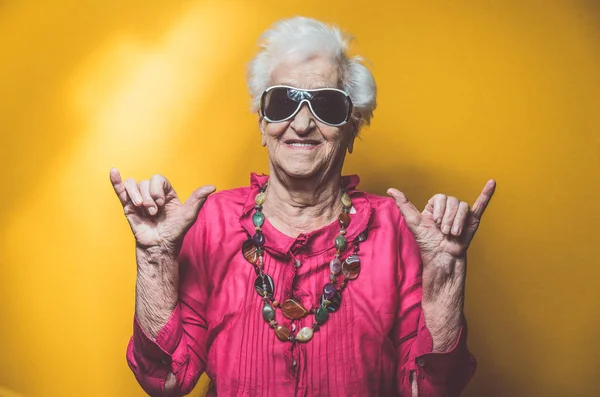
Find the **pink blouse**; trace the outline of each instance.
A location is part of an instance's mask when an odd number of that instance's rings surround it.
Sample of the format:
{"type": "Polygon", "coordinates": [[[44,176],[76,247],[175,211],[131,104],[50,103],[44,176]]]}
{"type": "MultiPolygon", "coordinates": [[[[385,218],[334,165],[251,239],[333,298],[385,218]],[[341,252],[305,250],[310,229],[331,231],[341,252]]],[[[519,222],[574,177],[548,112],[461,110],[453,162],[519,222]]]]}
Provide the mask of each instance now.
{"type": "MultiPolygon", "coordinates": [[[[419,248],[392,199],[357,191],[358,175],[344,177],[343,181],[352,199],[351,222],[347,229],[348,246],[341,259],[352,253],[354,239],[363,231],[368,231],[368,239],[360,244],[361,274],[343,290],[340,306],[307,343],[281,342],[262,316],[263,301],[254,288],[256,274],[252,265],[246,261],[241,252],[242,243],[254,234],[254,197],[267,180],[268,176],[251,174],[251,186],[218,192],[210,196],[184,240],[180,255],[180,282],[179,301],[168,322],[154,340],[147,336],[135,318],[133,335],[127,348],[127,360],[138,381],[147,393],[153,396],[166,396],[163,382],[170,371],[176,375],[180,395],[189,394],[204,370],[212,381],[208,396],[412,396],[411,378],[416,377],[420,397],[458,396],[475,372],[476,361],[467,349],[465,324],[455,346],[447,353],[432,353],[432,336],[424,323],[421,307],[421,262],[419,248]]],[[[335,254],[334,240],[340,230],[337,221],[320,229],[292,238],[281,233],[266,220],[262,228],[266,239],[264,262],[265,272],[273,278],[275,286],[274,298],[281,303],[292,296],[307,309],[317,307],[330,274],[329,263],[335,254]]],[[[295,330],[314,324],[314,315],[310,314],[300,320],[287,320],[277,309],[276,322],[295,330]]]]}

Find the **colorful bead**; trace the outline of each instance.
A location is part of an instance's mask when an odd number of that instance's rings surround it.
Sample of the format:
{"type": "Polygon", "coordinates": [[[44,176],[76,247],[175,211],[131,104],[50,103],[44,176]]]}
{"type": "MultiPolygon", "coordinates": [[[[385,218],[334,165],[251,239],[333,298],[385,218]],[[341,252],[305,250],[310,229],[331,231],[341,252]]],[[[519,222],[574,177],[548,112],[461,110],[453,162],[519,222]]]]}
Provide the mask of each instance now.
{"type": "Polygon", "coordinates": [[[349,226],[350,222],[350,217],[348,213],[345,213],[343,212],[339,215],[338,220],[339,223],[342,228],[346,228],[349,226]]]}
{"type": "Polygon", "coordinates": [[[266,303],[265,303],[262,310],[262,314],[265,321],[269,322],[275,319],[275,309],[270,304],[266,303]]]}
{"type": "Polygon", "coordinates": [[[302,327],[298,332],[295,338],[297,341],[302,342],[307,342],[311,340],[314,334],[312,328],[308,327],[302,327]]]}
{"type": "Polygon", "coordinates": [[[358,255],[353,254],[346,258],[343,264],[342,271],[345,278],[351,280],[356,279],[360,273],[361,268],[361,264],[358,255]]]}
{"type": "Polygon", "coordinates": [[[331,273],[335,275],[339,274],[342,269],[342,264],[341,260],[337,257],[336,257],[330,261],[330,269],[331,273]]]}
{"type": "Polygon", "coordinates": [[[258,228],[262,227],[264,223],[265,217],[263,213],[259,211],[256,211],[253,215],[252,219],[253,221],[254,226],[258,228]]]}
{"type": "Polygon", "coordinates": [[[281,326],[280,325],[275,328],[275,333],[277,337],[280,341],[289,341],[290,337],[290,331],[287,327],[281,326]]]}
{"type": "Polygon", "coordinates": [[[255,196],[255,202],[257,206],[261,206],[264,204],[266,196],[266,194],[265,192],[261,192],[255,196]]]}
{"type": "Polygon", "coordinates": [[[329,312],[326,307],[320,306],[317,310],[315,314],[315,320],[318,324],[322,324],[326,322],[329,317],[329,312]]]}
{"type": "Polygon", "coordinates": [[[308,312],[301,304],[297,302],[293,299],[287,299],[281,306],[283,316],[289,319],[297,320],[302,318],[306,316],[308,312]]]}
{"type": "Polygon", "coordinates": [[[254,236],[253,235],[253,240],[256,245],[260,247],[264,246],[264,245],[266,241],[265,237],[263,233],[259,231],[258,230],[254,236]]]}
{"type": "Polygon", "coordinates": [[[344,191],[341,197],[342,204],[346,207],[350,207],[352,206],[352,202],[350,197],[347,192],[344,191]]]}
{"type": "Polygon", "coordinates": [[[365,230],[357,236],[356,241],[360,242],[364,242],[367,238],[368,235],[367,230],[365,230]]]}
{"type": "Polygon", "coordinates": [[[322,295],[321,300],[321,306],[326,306],[327,310],[330,312],[334,312],[338,310],[341,304],[341,296],[339,292],[335,292],[337,293],[329,300],[325,299],[324,295],[322,295]],[[325,301],[328,301],[328,304],[324,305],[325,301]]]}
{"type": "Polygon", "coordinates": [[[326,283],[323,289],[323,294],[327,300],[331,299],[335,294],[336,293],[336,289],[334,285],[330,283],[326,283]]]}
{"type": "Polygon", "coordinates": [[[258,294],[262,297],[272,298],[274,291],[274,283],[272,279],[268,274],[264,274],[264,276],[260,276],[256,278],[254,285],[256,290],[258,294]]]}
{"type": "Polygon", "coordinates": [[[248,262],[252,264],[256,264],[258,261],[257,247],[253,239],[250,239],[245,241],[242,245],[242,252],[244,257],[248,262]]]}
{"type": "Polygon", "coordinates": [[[338,235],[335,239],[335,246],[338,252],[340,252],[344,251],[347,246],[347,242],[346,238],[342,235],[338,235]]]}

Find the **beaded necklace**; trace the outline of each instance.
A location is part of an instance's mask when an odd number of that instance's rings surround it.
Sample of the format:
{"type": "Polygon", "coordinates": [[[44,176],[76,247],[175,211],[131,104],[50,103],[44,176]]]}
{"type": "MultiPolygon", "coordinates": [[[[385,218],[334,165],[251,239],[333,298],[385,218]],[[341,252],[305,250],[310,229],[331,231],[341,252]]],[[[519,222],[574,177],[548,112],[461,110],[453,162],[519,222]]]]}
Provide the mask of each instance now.
{"type": "Polygon", "coordinates": [[[342,291],[347,287],[348,281],[356,279],[360,275],[361,266],[358,254],[359,248],[359,243],[365,241],[367,237],[366,231],[358,235],[353,242],[353,252],[343,262],[340,258],[347,247],[346,230],[350,223],[350,211],[352,204],[350,197],[345,189],[342,190],[341,200],[343,208],[338,218],[340,230],[334,241],[336,252],[330,263],[330,270],[329,281],[324,285],[320,303],[317,307],[308,310],[291,297],[281,304],[273,298],[275,290],[275,286],[272,278],[264,272],[264,247],[266,240],[262,230],[265,219],[262,209],[265,201],[267,184],[260,188],[255,198],[255,211],[252,218],[256,233],[242,244],[242,252],[246,260],[253,265],[257,277],[254,285],[256,291],[263,301],[262,317],[274,331],[279,340],[285,342],[307,342],[311,340],[314,334],[329,318],[329,314],[338,310],[341,304],[342,291]],[[276,309],[280,309],[284,317],[291,320],[299,320],[310,314],[314,314],[314,324],[310,327],[303,327],[294,335],[294,326],[290,329],[284,325],[279,325],[275,319],[276,309]],[[341,272],[344,278],[342,283],[336,288],[337,277],[341,272]]]}

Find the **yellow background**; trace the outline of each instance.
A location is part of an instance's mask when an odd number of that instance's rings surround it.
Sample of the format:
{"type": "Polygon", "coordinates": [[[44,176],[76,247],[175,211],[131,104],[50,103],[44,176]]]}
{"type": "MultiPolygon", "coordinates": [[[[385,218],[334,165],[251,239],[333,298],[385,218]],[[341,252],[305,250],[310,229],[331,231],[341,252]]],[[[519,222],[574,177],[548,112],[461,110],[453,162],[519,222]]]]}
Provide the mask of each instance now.
{"type": "Polygon", "coordinates": [[[460,2],[352,1],[52,1],[0,1],[0,160],[2,169],[0,219],[0,396],[144,396],[125,363],[125,350],[132,328],[135,273],[134,242],[108,179],[110,166],[118,166],[124,177],[146,178],[157,172],[166,175],[184,198],[197,186],[210,182],[223,189],[247,184],[249,171],[267,171],[266,152],[261,148],[255,115],[250,114],[244,67],[254,52],[257,36],[276,19],[300,14],[339,24],[358,38],[357,51],[371,60],[380,93],[372,127],[365,130],[345,168],[361,174],[365,190],[383,194],[389,186],[400,188],[421,208],[434,193],[443,192],[472,202],[489,177],[497,179],[498,189],[470,252],[467,298],[471,348],[479,359],[479,370],[465,397],[600,396],[600,262],[598,256],[600,141],[600,3],[593,1],[464,1],[460,2]]]}

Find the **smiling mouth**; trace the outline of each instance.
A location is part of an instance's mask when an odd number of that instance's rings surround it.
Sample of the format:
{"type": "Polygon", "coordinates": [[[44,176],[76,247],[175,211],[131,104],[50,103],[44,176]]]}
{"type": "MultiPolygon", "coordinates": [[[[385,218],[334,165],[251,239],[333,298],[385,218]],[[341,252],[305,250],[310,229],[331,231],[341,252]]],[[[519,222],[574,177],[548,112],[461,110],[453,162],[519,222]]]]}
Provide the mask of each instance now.
{"type": "Polygon", "coordinates": [[[290,147],[296,149],[311,149],[316,147],[320,145],[322,143],[318,141],[308,140],[288,140],[283,142],[290,147]]]}

